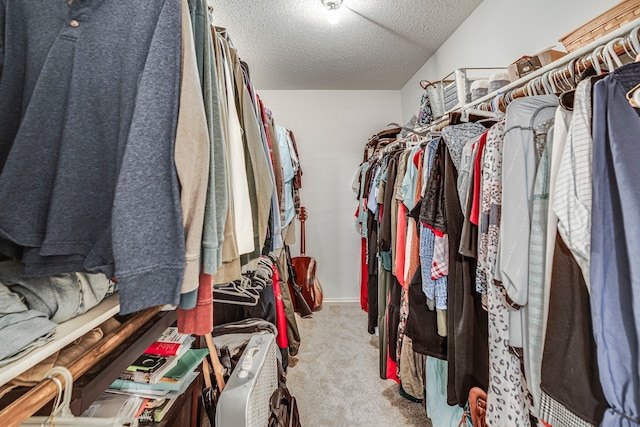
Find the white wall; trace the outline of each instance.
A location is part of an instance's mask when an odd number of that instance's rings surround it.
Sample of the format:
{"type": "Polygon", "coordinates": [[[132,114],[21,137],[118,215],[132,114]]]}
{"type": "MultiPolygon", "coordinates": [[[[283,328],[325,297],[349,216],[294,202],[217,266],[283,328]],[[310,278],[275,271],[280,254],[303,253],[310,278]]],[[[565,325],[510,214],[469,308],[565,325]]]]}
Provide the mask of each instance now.
{"type": "Polygon", "coordinates": [[[484,0],[472,14],[410,80],[405,85],[402,90],[402,120],[406,122],[418,111],[420,98],[423,92],[418,83],[423,79],[432,81],[441,79],[457,68],[484,67],[505,67],[523,55],[535,53],[549,46],[560,46],[559,39],[584,23],[592,19],[619,2],[619,0],[484,0]]]}
{"type": "MultiPolygon", "coordinates": [[[[306,225],[307,243],[306,254],[317,258],[319,276],[326,299],[359,299],[359,277],[358,273],[360,240],[354,226],[354,215],[357,204],[351,186],[356,169],[362,160],[364,146],[370,137],[391,122],[401,121],[400,91],[262,91],[258,91],[266,107],[273,111],[275,122],[294,131],[303,170],[301,197],[302,205],[306,207],[309,217],[306,225]]],[[[297,245],[292,248],[292,256],[300,254],[297,245]]],[[[299,223],[296,219],[295,223],[299,239],[299,223]]]]}

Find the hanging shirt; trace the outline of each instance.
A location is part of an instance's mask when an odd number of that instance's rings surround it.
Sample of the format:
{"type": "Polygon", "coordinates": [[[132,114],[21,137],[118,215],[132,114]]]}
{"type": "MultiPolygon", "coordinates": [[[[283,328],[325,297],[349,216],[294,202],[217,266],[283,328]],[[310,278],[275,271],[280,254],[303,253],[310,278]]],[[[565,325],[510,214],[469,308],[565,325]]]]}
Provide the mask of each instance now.
{"type": "MultiPolygon", "coordinates": [[[[434,280],[431,275],[435,238],[435,234],[432,228],[427,226],[421,222],[420,237],[420,254],[422,278],[422,288],[427,300],[427,305],[432,309],[447,310],[447,277],[444,276],[434,280]]],[[[432,167],[434,163],[436,150],[440,139],[434,139],[428,144],[426,153],[427,163],[426,173],[430,175],[432,167]]],[[[423,199],[423,203],[429,203],[428,200],[423,199]]]]}
{"type": "Polygon", "coordinates": [[[231,184],[231,195],[233,202],[234,225],[238,251],[239,255],[250,253],[255,249],[253,221],[246,166],[247,162],[245,155],[242,130],[236,101],[239,97],[235,82],[233,59],[228,41],[222,36],[218,34],[218,42],[222,45],[224,78],[226,94],[228,127],[228,141],[229,177],[231,184]]]}
{"type": "Polygon", "coordinates": [[[640,354],[638,350],[640,339],[640,264],[637,257],[640,252],[640,222],[637,217],[640,210],[640,170],[638,166],[640,147],[637,140],[640,133],[640,111],[631,107],[625,96],[640,80],[640,63],[632,63],[618,69],[594,86],[593,159],[593,185],[590,296],[600,378],[605,396],[610,406],[600,426],[638,426],[640,413],[640,354]]]}
{"type": "Polygon", "coordinates": [[[379,188],[380,179],[382,171],[382,166],[376,166],[373,179],[372,179],[370,191],[367,200],[367,208],[375,215],[378,210],[378,203],[377,203],[379,188]]]}
{"type": "Polygon", "coordinates": [[[291,155],[289,137],[287,129],[279,125],[275,125],[278,146],[284,175],[283,179],[284,185],[284,216],[282,222],[282,227],[284,228],[288,226],[295,217],[295,209],[293,191],[293,181],[295,174],[294,164],[291,155]]]}
{"type": "Polygon", "coordinates": [[[420,147],[415,147],[410,149],[407,159],[406,171],[402,183],[402,193],[404,197],[403,202],[407,208],[408,211],[412,210],[415,205],[415,196],[418,177],[418,167],[414,160],[417,153],[421,150],[420,147]]]}
{"type": "Polygon", "coordinates": [[[220,92],[218,69],[216,65],[216,50],[214,46],[217,42],[213,37],[207,12],[206,0],[190,0],[190,4],[195,3],[195,8],[191,15],[195,15],[194,26],[196,45],[196,51],[199,63],[202,62],[202,73],[204,102],[210,141],[210,154],[209,183],[216,183],[207,187],[207,197],[202,242],[202,262],[204,271],[208,274],[215,274],[223,262],[223,247],[225,239],[225,222],[227,215],[229,201],[227,191],[228,183],[225,147],[225,131],[222,121],[223,112],[221,102],[224,98],[220,92]]]}
{"type": "Polygon", "coordinates": [[[446,144],[453,162],[458,172],[461,168],[462,158],[462,153],[465,146],[468,141],[476,138],[486,132],[486,128],[481,124],[469,122],[456,125],[449,126],[443,129],[442,136],[446,144]]]}
{"type": "Polygon", "coordinates": [[[591,228],[592,156],[591,115],[591,95],[592,83],[590,78],[578,83],[575,93],[574,104],[574,110],[557,178],[553,208],[558,218],[558,230],[580,266],[582,270],[588,288],[589,284],[589,267],[591,228]]]}
{"type": "MultiPolygon", "coordinates": [[[[503,200],[501,214],[498,264],[502,286],[506,293],[507,301],[512,308],[518,308],[527,304],[528,286],[529,248],[531,221],[531,202],[538,160],[540,156],[535,133],[537,127],[553,118],[558,104],[558,98],[553,95],[520,98],[511,103],[508,108],[503,153],[502,192],[503,200]]],[[[509,312],[511,318],[509,330],[511,346],[518,348],[522,347],[523,336],[522,313],[518,310],[513,310],[509,312]]]]}
{"type": "Polygon", "coordinates": [[[473,185],[473,172],[475,160],[478,154],[479,140],[480,137],[471,139],[466,142],[461,155],[461,162],[458,177],[457,187],[460,200],[461,207],[466,216],[467,200],[470,195],[470,189],[473,185]]]}
{"type": "Polygon", "coordinates": [[[541,395],[540,386],[544,330],[542,329],[544,305],[544,281],[546,238],[549,203],[548,185],[550,164],[549,159],[553,141],[553,127],[547,135],[546,142],[541,156],[536,174],[532,199],[531,228],[531,233],[529,249],[529,268],[527,304],[523,309],[526,313],[524,326],[526,337],[523,344],[525,374],[534,404],[534,413],[538,413],[541,395]]]}
{"type": "Polygon", "coordinates": [[[150,306],[178,303],[185,262],[185,249],[179,190],[174,161],[174,149],[179,98],[181,53],[181,13],[179,1],[127,2],[48,1],[40,2],[5,0],[0,7],[0,170],[0,237],[26,248],[23,259],[26,274],[42,276],[75,271],[101,272],[118,280],[122,313],[130,313],[150,306]]]}
{"type": "Polygon", "coordinates": [[[499,214],[503,205],[502,188],[503,158],[502,153],[505,140],[505,122],[501,121],[492,127],[488,133],[483,164],[483,177],[481,207],[477,278],[481,285],[486,287],[487,291],[489,362],[489,384],[487,394],[487,424],[499,426],[529,426],[529,406],[527,400],[527,392],[523,374],[520,368],[520,359],[509,351],[509,307],[501,289],[495,284],[498,254],[501,216],[499,214]]]}

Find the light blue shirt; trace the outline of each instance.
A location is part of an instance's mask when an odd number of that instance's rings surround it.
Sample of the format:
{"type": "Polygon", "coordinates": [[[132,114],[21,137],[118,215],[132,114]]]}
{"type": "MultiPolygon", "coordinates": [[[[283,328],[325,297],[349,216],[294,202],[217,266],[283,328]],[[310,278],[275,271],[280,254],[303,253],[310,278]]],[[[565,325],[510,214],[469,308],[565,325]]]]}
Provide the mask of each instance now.
{"type": "Polygon", "coordinates": [[[288,226],[295,217],[295,211],[293,189],[293,181],[295,173],[291,156],[289,149],[290,145],[288,140],[289,138],[287,129],[281,126],[275,125],[276,137],[279,149],[283,172],[284,190],[284,217],[282,221],[282,227],[284,228],[288,226]]]}

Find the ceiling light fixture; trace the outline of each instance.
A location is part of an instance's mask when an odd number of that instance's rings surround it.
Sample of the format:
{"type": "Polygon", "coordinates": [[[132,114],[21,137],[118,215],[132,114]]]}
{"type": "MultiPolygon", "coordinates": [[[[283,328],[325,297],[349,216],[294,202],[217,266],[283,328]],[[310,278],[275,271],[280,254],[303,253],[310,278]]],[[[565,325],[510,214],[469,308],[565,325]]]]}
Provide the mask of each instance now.
{"type": "Polygon", "coordinates": [[[339,9],[343,2],[343,0],[320,0],[323,5],[327,8],[328,12],[328,20],[330,24],[335,25],[339,22],[340,18],[340,14],[339,9]]]}

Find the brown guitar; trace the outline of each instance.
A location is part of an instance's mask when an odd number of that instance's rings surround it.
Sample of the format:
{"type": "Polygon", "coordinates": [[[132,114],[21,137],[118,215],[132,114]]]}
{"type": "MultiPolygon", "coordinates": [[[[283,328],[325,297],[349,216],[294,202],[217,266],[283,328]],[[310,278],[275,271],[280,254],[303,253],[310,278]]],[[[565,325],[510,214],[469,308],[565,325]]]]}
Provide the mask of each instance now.
{"type": "Polygon", "coordinates": [[[299,219],[301,224],[301,252],[300,256],[292,258],[292,263],[297,279],[297,283],[302,289],[302,293],[311,310],[316,311],[322,307],[323,293],[320,283],[316,275],[317,261],[312,257],[306,256],[305,251],[306,247],[305,242],[305,222],[307,218],[305,207],[301,207],[299,219]]]}

